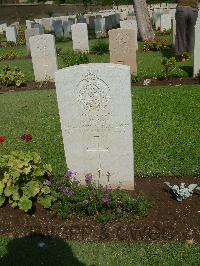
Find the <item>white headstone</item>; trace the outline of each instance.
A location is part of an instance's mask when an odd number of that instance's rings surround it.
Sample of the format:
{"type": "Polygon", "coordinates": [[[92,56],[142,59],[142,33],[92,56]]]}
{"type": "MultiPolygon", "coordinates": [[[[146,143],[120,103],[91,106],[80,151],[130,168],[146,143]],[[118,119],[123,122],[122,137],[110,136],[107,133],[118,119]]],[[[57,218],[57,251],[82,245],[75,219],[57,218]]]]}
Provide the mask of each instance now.
{"type": "Polygon", "coordinates": [[[52,24],[53,20],[52,18],[43,18],[42,21],[42,26],[43,26],[45,31],[48,32],[53,32],[53,28],[52,24]]]}
{"type": "Polygon", "coordinates": [[[106,33],[106,18],[101,16],[102,15],[97,15],[95,18],[95,30],[96,38],[100,38],[105,37],[106,33]]]}
{"type": "Polygon", "coordinates": [[[37,81],[41,81],[54,80],[55,76],[55,72],[57,71],[57,56],[55,46],[55,39],[53,35],[49,34],[42,34],[44,35],[39,35],[30,37],[29,40],[31,53],[34,72],[36,82],[37,81]]]}
{"type": "Polygon", "coordinates": [[[38,29],[40,34],[44,34],[44,29],[42,25],[38,23],[33,23],[31,26],[31,28],[38,29]]]}
{"type": "Polygon", "coordinates": [[[27,52],[30,53],[30,47],[29,38],[33,36],[40,35],[40,30],[37,28],[29,28],[25,30],[25,34],[26,44],[27,52]]]}
{"type": "Polygon", "coordinates": [[[200,68],[200,62],[199,58],[200,52],[200,12],[199,10],[198,17],[196,22],[195,31],[195,39],[194,44],[193,65],[193,75],[194,77],[199,74],[200,68]]]}
{"type": "Polygon", "coordinates": [[[63,21],[63,26],[64,34],[64,38],[70,38],[71,40],[72,36],[72,32],[71,27],[73,24],[72,20],[67,20],[69,21],[63,21]]]}
{"type": "Polygon", "coordinates": [[[35,21],[27,20],[25,22],[26,24],[26,28],[29,29],[33,26],[31,25],[35,23],[35,21]]]}
{"type": "Polygon", "coordinates": [[[55,75],[56,88],[65,152],[68,167],[78,172],[78,175],[83,183],[85,174],[93,173],[95,183],[105,185],[109,183],[113,188],[119,185],[123,188],[130,189],[134,189],[134,175],[132,121],[131,87],[130,68],[127,66],[111,64],[86,64],[67,68],[57,71],[55,75]]]}
{"type": "Polygon", "coordinates": [[[172,42],[173,48],[175,46],[176,34],[176,21],[174,18],[172,21],[172,42]]]}
{"type": "Polygon", "coordinates": [[[16,43],[17,33],[16,27],[14,26],[10,26],[6,28],[6,37],[7,41],[8,41],[16,43]]]}
{"type": "Polygon", "coordinates": [[[59,21],[58,19],[56,20],[53,19],[52,21],[52,25],[53,31],[54,32],[56,37],[58,38],[62,38],[63,36],[63,30],[62,23],[63,23],[61,19],[59,21]]]}
{"type": "Polygon", "coordinates": [[[120,21],[120,27],[123,29],[133,29],[134,31],[135,37],[134,35],[134,40],[136,43],[135,42],[136,49],[138,49],[138,45],[137,36],[138,32],[137,21],[135,20],[123,20],[125,21],[120,21]]]}
{"type": "Polygon", "coordinates": [[[2,23],[1,25],[0,23],[0,34],[1,34],[6,31],[7,25],[6,23],[2,23]]]}
{"type": "Polygon", "coordinates": [[[88,32],[87,25],[86,23],[76,23],[78,24],[74,24],[71,26],[72,30],[73,49],[75,51],[88,52],[89,50],[88,32]]]}
{"type": "Polygon", "coordinates": [[[169,14],[162,14],[160,20],[160,29],[162,33],[164,30],[170,30],[171,28],[171,15],[169,14]]]}

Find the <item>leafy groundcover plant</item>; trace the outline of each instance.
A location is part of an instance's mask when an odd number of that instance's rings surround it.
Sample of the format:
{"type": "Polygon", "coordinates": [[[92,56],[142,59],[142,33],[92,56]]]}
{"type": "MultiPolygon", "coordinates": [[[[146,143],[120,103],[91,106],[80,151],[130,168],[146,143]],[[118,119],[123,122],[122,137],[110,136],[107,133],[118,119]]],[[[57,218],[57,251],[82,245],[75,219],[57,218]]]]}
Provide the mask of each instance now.
{"type": "Polygon", "coordinates": [[[13,50],[12,50],[8,52],[3,54],[3,55],[0,56],[0,61],[7,60],[12,60],[17,58],[17,53],[13,50]]]}
{"type": "Polygon", "coordinates": [[[49,179],[52,170],[50,165],[42,163],[41,157],[37,153],[29,152],[15,151],[8,155],[0,156],[0,207],[5,203],[9,202],[13,208],[17,207],[25,212],[30,211],[32,207],[33,201],[36,201],[44,207],[48,209],[51,205],[53,199],[50,188],[51,183],[49,179]]]}
{"type": "Polygon", "coordinates": [[[76,52],[72,51],[69,51],[65,53],[66,54],[61,53],[61,57],[64,65],[66,67],[77,65],[90,63],[89,62],[89,58],[87,54],[87,53],[76,52]]]}
{"type": "Polygon", "coordinates": [[[52,206],[52,210],[58,215],[65,219],[72,217],[73,214],[80,215],[91,216],[96,220],[100,222],[107,222],[112,220],[121,219],[126,219],[135,218],[138,216],[145,215],[147,211],[150,206],[150,204],[141,193],[137,198],[134,198],[126,191],[119,189],[112,190],[107,186],[104,187],[100,186],[97,188],[93,182],[92,178],[94,178],[90,174],[85,176],[85,185],[81,185],[77,180],[75,172],[68,170],[64,177],[59,179],[55,180],[52,185],[52,189],[54,190],[56,201],[52,206]]]}
{"type": "Polygon", "coordinates": [[[91,51],[93,54],[97,54],[101,55],[109,52],[109,45],[104,39],[100,39],[98,40],[94,43],[94,44],[91,49],[91,51]]]}
{"type": "Polygon", "coordinates": [[[15,85],[19,87],[20,86],[25,83],[25,79],[24,75],[20,69],[18,68],[13,68],[13,70],[10,66],[6,65],[8,66],[3,67],[2,72],[0,74],[0,85],[7,86],[15,86],[15,85]]]}

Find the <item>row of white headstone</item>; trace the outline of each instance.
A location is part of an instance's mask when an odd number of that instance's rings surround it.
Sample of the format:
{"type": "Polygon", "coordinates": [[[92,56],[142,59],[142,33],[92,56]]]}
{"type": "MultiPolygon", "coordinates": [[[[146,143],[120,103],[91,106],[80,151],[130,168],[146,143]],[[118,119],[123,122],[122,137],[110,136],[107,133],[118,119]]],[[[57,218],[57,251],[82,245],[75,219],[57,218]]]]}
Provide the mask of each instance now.
{"type": "MultiPolygon", "coordinates": [[[[40,34],[42,35],[30,36],[27,40],[29,46],[32,59],[33,66],[35,78],[36,81],[54,80],[54,74],[57,69],[57,57],[55,45],[55,39],[54,35],[48,34],[40,34]]],[[[122,28],[111,30],[109,32],[109,39],[110,59],[112,63],[129,65],[131,68],[131,73],[137,74],[136,52],[137,48],[137,33],[134,29],[128,28],[122,28]]],[[[79,51],[84,52],[89,51],[88,37],[87,30],[87,25],[84,23],[78,23],[73,25],[72,29],[73,47],[75,51],[79,51]]],[[[30,30],[33,31],[33,29],[30,30]]]]}

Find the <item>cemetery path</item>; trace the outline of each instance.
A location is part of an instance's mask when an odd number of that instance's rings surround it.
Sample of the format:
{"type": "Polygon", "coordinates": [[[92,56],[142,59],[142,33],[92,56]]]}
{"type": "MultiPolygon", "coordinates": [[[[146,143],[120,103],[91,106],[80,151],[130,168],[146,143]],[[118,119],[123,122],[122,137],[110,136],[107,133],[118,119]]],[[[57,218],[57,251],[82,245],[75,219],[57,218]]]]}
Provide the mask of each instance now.
{"type": "Polygon", "coordinates": [[[184,181],[187,185],[193,183],[199,183],[200,178],[196,177],[172,177],[166,178],[161,178],[146,178],[136,179],[135,191],[131,192],[134,196],[139,194],[141,190],[152,203],[152,207],[146,216],[132,221],[117,221],[104,224],[99,224],[88,218],[78,217],[77,216],[68,221],[56,217],[50,212],[37,205],[34,213],[30,214],[23,213],[22,211],[6,206],[0,209],[0,235],[14,236],[19,237],[35,233],[60,237],[67,240],[83,240],[88,241],[93,240],[102,242],[113,241],[140,242],[182,242],[191,241],[195,243],[200,243],[200,195],[196,193],[192,197],[180,202],[174,200],[163,182],[168,181],[172,184],[179,184],[184,181]]]}

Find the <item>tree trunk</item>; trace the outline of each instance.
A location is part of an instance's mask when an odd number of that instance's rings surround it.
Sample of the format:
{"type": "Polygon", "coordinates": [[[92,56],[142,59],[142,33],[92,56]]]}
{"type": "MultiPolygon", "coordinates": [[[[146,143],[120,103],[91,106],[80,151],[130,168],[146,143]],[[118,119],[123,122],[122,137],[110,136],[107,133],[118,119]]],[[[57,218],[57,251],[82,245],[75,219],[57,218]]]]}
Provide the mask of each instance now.
{"type": "Polygon", "coordinates": [[[137,20],[139,35],[139,37],[143,42],[145,39],[154,38],[154,32],[152,26],[150,17],[146,2],[146,0],[134,0],[134,8],[137,20]]]}

